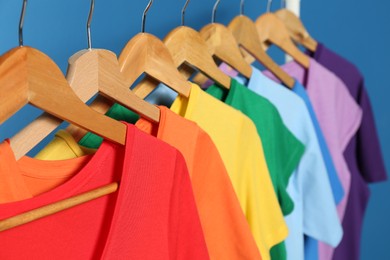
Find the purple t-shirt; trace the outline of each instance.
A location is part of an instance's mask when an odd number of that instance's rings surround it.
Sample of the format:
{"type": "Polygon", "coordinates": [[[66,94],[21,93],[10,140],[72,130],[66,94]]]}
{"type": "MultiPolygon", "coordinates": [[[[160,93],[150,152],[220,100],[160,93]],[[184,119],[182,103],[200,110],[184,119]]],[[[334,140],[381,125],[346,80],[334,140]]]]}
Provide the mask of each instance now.
{"type": "Polygon", "coordinates": [[[342,57],[328,49],[323,44],[319,43],[316,52],[310,55],[318,62],[334,73],[344,82],[353,98],[361,108],[363,112],[362,122],[355,136],[353,136],[344,152],[344,156],[351,173],[351,182],[349,196],[343,222],[342,222],[344,233],[342,241],[335,251],[333,258],[334,260],[355,259],[360,259],[360,250],[361,232],[365,210],[368,203],[369,195],[368,183],[384,181],[387,177],[375,124],[374,118],[369,98],[365,89],[363,77],[357,68],[351,63],[342,57]]]}
{"type": "MultiPolygon", "coordinates": [[[[305,86],[324,134],[341,182],[343,186],[345,195],[343,199],[337,206],[340,220],[343,220],[351,183],[351,174],[343,154],[349,142],[356,133],[361,123],[362,115],[362,111],[350,94],[342,81],[337,76],[311,58],[309,70],[307,70],[294,61],[283,65],[282,68],[290,75],[297,79],[301,84],[305,86]]],[[[319,260],[328,260],[332,259],[334,248],[320,241],[319,246],[319,260]]],[[[264,72],[267,76],[274,77],[270,72],[264,72]]]]}

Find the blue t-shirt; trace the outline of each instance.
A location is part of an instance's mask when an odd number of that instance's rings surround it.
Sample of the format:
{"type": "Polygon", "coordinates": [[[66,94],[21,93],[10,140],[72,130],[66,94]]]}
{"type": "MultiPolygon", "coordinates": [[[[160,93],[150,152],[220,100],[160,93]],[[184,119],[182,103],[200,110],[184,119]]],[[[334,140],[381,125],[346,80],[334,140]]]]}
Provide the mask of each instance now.
{"type": "Polygon", "coordinates": [[[305,98],[300,98],[301,95],[305,95],[307,93],[300,93],[302,89],[298,86],[294,86],[294,91],[297,91],[297,95],[281,85],[269,79],[253,66],[253,72],[251,77],[247,83],[241,76],[236,78],[241,82],[246,83],[249,89],[266,98],[276,106],[285,124],[294,135],[305,145],[306,149],[299,165],[292,177],[289,183],[287,190],[294,201],[295,209],[290,215],[285,218],[289,229],[289,236],[286,241],[287,253],[289,259],[318,259],[317,246],[317,241],[313,239],[306,244],[307,237],[304,242],[304,235],[306,235],[331,244],[337,243],[342,235],[341,225],[337,215],[335,201],[340,201],[343,196],[343,190],[322,135],[322,147],[317,131],[321,131],[316,120],[312,120],[312,115],[309,108],[305,102],[305,98]],[[328,153],[328,160],[325,160],[324,153],[328,153]]]}

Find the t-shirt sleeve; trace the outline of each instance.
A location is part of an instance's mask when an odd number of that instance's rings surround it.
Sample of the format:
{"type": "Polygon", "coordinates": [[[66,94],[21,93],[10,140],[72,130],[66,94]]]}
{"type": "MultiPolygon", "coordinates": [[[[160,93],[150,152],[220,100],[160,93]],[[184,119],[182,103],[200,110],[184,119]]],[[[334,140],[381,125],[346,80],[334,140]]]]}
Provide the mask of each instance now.
{"type": "Polygon", "coordinates": [[[362,81],[361,85],[362,84],[358,98],[358,102],[363,112],[363,116],[361,126],[357,133],[357,159],[361,173],[363,177],[368,183],[377,182],[383,181],[387,179],[386,171],[382,155],[378,136],[376,128],[372,109],[368,94],[367,94],[362,81]]]}
{"type": "Polygon", "coordinates": [[[356,133],[362,121],[362,111],[361,109],[353,98],[344,84],[339,78],[336,78],[335,85],[336,85],[335,89],[338,93],[334,95],[336,97],[337,103],[335,103],[337,113],[334,113],[338,116],[337,122],[339,122],[338,126],[340,135],[340,146],[343,152],[352,138],[356,133]]]}
{"type": "Polygon", "coordinates": [[[204,132],[200,132],[194,156],[194,161],[192,177],[192,181],[194,192],[203,229],[210,256],[213,259],[261,259],[260,254],[240,205],[225,167],[216,147],[209,136],[204,132]]]}
{"type": "Polygon", "coordinates": [[[334,201],[325,163],[321,151],[314,126],[311,122],[307,121],[306,130],[307,135],[306,150],[304,155],[301,160],[298,171],[299,185],[300,185],[303,199],[303,209],[304,219],[303,225],[304,233],[309,236],[332,246],[337,246],[342,237],[342,231],[341,224],[338,217],[335,203],[334,201]]]}
{"type": "Polygon", "coordinates": [[[248,123],[243,125],[243,135],[241,139],[244,143],[245,150],[240,154],[244,157],[242,171],[246,186],[246,196],[240,196],[246,198],[241,203],[253,234],[260,250],[261,255],[263,259],[270,259],[270,249],[275,245],[285,240],[288,234],[288,229],[283,217],[271,180],[267,165],[265,159],[261,142],[257,134],[256,127],[252,124],[248,123]]]}
{"type": "Polygon", "coordinates": [[[208,251],[206,245],[197,209],[195,202],[192,188],[188,171],[185,161],[181,153],[177,152],[177,156],[174,182],[172,188],[171,200],[170,204],[169,239],[170,259],[209,259],[208,251]]]}
{"type": "Polygon", "coordinates": [[[280,117],[280,124],[277,138],[279,148],[276,155],[278,159],[278,163],[281,167],[280,178],[278,190],[278,196],[281,203],[283,214],[286,215],[290,214],[294,208],[294,204],[287,191],[287,188],[290,178],[297,167],[304,152],[305,148],[303,144],[294,136],[284,124],[280,117]]]}

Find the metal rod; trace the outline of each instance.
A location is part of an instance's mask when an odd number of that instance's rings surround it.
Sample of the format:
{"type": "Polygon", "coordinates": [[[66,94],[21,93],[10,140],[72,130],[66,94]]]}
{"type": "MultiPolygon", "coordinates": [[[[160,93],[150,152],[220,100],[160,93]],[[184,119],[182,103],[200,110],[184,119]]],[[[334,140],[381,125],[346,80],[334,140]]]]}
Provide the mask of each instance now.
{"type": "Polygon", "coordinates": [[[240,15],[244,15],[244,0],[241,0],[240,3],[240,15]]]}
{"type": "Polygon", "coordinates": [[[153,0],[150,0],[143,13],[142,19],[142,23],[141,32],[144,33],[145,31],[146,16],[148,11],[149,11],[150,8],[153,3],[153,0]]]}
{"type": "Polygon", "coordinates": [[[19,26],[19,46],[22,47],[23,45],[23,30],[25,14],[27,4],[27,0],[23,0],[22,9],[20,17],[19,26]]]}
{"type": "Polygon", "coordinates": [[[91,23],[94,10],[95,0],[91,0],[90,8],[87,23],[87,35],[88,45],[88,49],[91,50],[92,48],[91,31],[91,23]]]}
{"type": "Polygon", "coordinates": [[[268,0],[267,5],[267,13],[269,13],[271,11],[272,1],[273,0],[268,0]]]}
{"type": "Polygon", "coordinates": [[[188,5],[190,1],[191,0],[187,0],[185,3],[185,4],[182,9],[181,14],[181,25],[184,26],[185,24],[185,13],[188,5]]]}
{"type": "Polygon", "coordinates": [[[214,5],[213,7],[212,14],[212,18],[211,22],[214,23],[215,23],[216,17],[216,13],[218,6],[220,2],[220,0],[217,0],[214,5]]]}

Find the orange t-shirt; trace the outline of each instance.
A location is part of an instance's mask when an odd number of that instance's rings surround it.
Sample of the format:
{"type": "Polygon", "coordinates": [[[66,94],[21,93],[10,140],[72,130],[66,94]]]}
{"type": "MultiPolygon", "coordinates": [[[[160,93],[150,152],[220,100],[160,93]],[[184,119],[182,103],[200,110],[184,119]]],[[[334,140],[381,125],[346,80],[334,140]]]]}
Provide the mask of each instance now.
{"type": "Polygon", "coordinates": [[[199,127],[196,123],[181,117],[167,108],[160,105],[161,112],[159,125],[154,124],[144,119],[140,119],[136,124],[138,128],[150,134],[154,135],[159,139],[164,141],[178,149],[184,156],[189,171],[196,203],[210,256],[211,259],[261,259],[260,254],[252,234],[248,223],[243,213],[227,172],[222,160],[216,147],[208,134],[199,127]]]}

